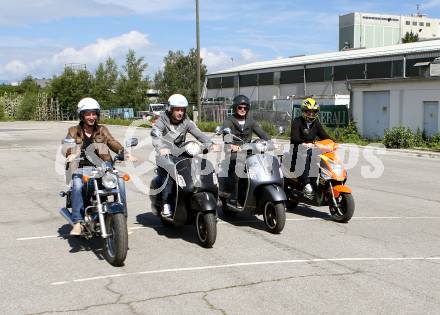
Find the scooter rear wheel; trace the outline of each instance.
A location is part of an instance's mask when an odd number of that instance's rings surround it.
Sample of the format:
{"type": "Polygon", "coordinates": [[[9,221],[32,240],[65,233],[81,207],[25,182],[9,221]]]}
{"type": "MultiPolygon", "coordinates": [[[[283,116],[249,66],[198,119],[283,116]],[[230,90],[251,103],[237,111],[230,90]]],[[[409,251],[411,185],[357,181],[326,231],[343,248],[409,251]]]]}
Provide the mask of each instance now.
{"type": "Polygon", "coordinates": [[[216,240],[217,230],[216,221],[216,217],[214,213],[208,213],[198,212],[196,216],[196,228],[197,236],[201,245],[206,248],[211,248],[216,240]]]}
{"type": "Polygon", "coordinates": [[[354,213],[355,207],[355,203],[352,194],[345,193],[341,193],[339,197],[336,199],[337,205],[338,203],[338,208],[336,208],[332,205],[329,206],[330,212],[331,215],[334,221],[341,223],[347,223],[352,217],[354,213]]]}
{"type": "Polygon", "coordinates": [[[283,202],[274,203],[270,201],[265,203],[263,215],[265,224],[268,228],[270,233],[278,234],[282,231],[285,225],[286,218],[285,211],[285,207],[283,202]]]}

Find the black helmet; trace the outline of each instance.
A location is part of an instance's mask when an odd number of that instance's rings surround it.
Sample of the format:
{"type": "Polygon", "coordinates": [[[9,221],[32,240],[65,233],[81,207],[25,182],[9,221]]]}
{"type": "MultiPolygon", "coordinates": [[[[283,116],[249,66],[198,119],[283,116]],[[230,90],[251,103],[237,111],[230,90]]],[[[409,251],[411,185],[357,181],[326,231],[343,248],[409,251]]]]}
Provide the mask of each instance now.
{"type": "Polygon", "coordinates": [[[250,106],[251,107],[249,98],[244,95],[238,95],[233,99],[232,108],[234,113],[236,113],[238,105],[244,104],[248,107],[248,111],[250,110],[250,106]]]}

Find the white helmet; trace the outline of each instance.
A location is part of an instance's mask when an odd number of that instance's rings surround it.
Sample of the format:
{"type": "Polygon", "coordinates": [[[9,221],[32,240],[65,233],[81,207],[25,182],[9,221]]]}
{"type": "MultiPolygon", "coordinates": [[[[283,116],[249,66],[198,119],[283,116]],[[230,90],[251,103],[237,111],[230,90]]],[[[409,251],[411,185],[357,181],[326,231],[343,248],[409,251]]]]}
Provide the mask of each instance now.
{"type": "Polygon", "coordinates": [[[100,106],[98,102],[94,99],[89,97],[87,97],[80,100],[77,107],[77,113],[79,114],[83,111],[87,111],[94,110],[98,112],[100,111],[100,106]]]}
{"type": "Polygon", "coordinates": [[[186,98],[186,97],[180,94],[174,94],[170,96],[168,100],[169,109],[171,110],[172,107],[180,107],[184,108],[188,107],[188,102],[186,98]]]}

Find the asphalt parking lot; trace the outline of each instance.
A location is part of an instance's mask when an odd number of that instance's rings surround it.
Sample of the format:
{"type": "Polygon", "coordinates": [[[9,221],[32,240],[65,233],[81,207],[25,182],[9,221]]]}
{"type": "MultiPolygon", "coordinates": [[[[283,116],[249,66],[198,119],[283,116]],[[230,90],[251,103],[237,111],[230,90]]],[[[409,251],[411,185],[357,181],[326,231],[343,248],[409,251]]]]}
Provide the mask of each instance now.
{"type": "MultiPolygon", "coordinates": [[[[267,232],[261,217],[239,216],[230,221],[224,220],[220,212],[217,241],[211,250],[198,246],[193,226],[176,229],[165,228],[151,212],[145,189],[151,178],[151,163],[145,161],[151,157],[152,148],[148,129],[135,129],[134,134],[142,143],[132,151],[139,160],[134,166],[139,174],[127,185],[129,240],[129,251],[124,267],[113,267],[103,260],[100,240],[88,241],[68,235],[70,228],[57,211],[65,202],[57,193],[67,188],[59,168],[63,161],[56,157],[60,142],[71,124],[59,122],[1,122],[0,127],[0,170],[1,174],[0,205],[0,310],[1,314],[266,314],[324,313],[341,314],[440,314],[440,159],[420,157],[408,154],[359,149],[349,173],[348,185],[352,188],[356,204],[355,216],[347,225],[331,221],[326,208],[309,208],[303,205],[294,210],[288,210],[285,230],[278,236],[267,232]]],[[[113,135],[122,142],[127,131],[127,127],[109,126],[113,135]]]]}

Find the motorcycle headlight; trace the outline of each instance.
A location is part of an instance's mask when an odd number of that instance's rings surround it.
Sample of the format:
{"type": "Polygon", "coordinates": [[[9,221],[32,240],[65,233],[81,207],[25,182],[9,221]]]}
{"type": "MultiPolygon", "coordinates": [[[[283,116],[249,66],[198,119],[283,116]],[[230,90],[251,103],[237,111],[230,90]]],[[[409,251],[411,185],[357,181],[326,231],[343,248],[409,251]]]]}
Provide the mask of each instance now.
{"type": "Polygon", "coordinates": [[[256,150],[259,152],[265,152],[267,148],[265,143],[261,142],[257,142],[259,143],[256,143],[256,150]]]}
{"type": "Polygon", "coordinates": [[[200,145],[194,142],[189,142],[186,146],[185,148],[187,153],[192,156],[194,156],[198,155],[201,151],[200,145]]]}
{"type": "Polygon", "coordinates": [[[116,175],[110,173],[106,173],[102,178],[102,182],[103,186],[107,189],[114,189],[117,185],[117,179],[116,175]]]}

